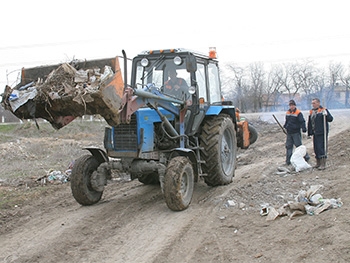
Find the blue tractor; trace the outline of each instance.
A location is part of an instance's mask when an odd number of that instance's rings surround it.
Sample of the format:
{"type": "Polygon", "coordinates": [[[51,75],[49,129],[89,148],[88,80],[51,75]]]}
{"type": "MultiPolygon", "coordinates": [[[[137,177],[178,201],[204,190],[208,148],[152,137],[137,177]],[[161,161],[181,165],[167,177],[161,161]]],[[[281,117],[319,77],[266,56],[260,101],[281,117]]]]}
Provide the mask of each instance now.
{"type": "MultiPolygon", "coordinates": [[[[101,199],[104,189],[114,170],[129,174],[131,179],[137,179],[144,184],[160,184],[166,204],[171,210],[178,211],[185,210],[191,203],[195,183],[202,177],[208,186],[219,186],[231,183],[235,174],[237,149],[249,147],[258,138],[255,129],[245,121],[240,121],[238,113],[230,101],[224,101],[222,97],[218,63],[215,50],[208,55],[206,55],[183,49],[169,49],[165,50],[151,50],[143,52],[133,58],[130,84],[126,84],[127,76],[126,64],[124,67],[124,78],[119,67],[108,85],[114,88],[121,100],[118,112],[118,123],[105,129],[104,145],[105,149],[87,148],[90,153],[79,158],[75,161],[71,176],[71,190],[76,201],[82,205],[93,205],[101,199]],[[172,81],[170,77],[174,69],[177,81],[181,79],[180,83],[169,85],[172,81]]],[[[123,50],[125,62],[127,56],[123,50]]]]}

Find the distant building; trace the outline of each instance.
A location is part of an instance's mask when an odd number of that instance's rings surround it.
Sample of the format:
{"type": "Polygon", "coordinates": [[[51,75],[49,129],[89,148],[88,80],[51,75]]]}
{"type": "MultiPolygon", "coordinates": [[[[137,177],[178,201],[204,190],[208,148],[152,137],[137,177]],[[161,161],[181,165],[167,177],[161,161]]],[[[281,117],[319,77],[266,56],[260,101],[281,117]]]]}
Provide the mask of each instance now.
{"type": "Polygon", "coordinates": [[[263,94],[262,96],[262,100],[263,110],[266,111],[283,111],[288,109],[289,107],[288,103],[291,99],[295,100],[296,104],[301,104],[302,99],[300,94],[298,93],[294,94],[280,93],[269,94],[263,94]]]}
{"type": "Polygon", "coordinates": [[[334,89],[334,96],[333,96],[336,103],[335,103],[338,107],[342,108],[346,108],[350,107],[350,103],[349,94],[350,92],[349,87],[348,87],[341,85],[337,85],[334,89]]]}

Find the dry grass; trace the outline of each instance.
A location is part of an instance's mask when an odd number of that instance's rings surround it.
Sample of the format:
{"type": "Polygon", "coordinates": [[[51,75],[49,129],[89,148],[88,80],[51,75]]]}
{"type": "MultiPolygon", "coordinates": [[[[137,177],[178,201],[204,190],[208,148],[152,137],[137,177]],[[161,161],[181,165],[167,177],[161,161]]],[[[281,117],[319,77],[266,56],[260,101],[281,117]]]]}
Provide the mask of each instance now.
{"type": "Polygon", "coordinates": [[[83,148],[89,146],[103,147],[104,128],[107,124],[103,121],[81,121],[79,118],[67,126],[59,130],[55,130],[49,123],[45,122],[39,123],[39,131],[33,121],[20,124],[16,124],[0,125],[0,157],[2,161],[0,177],[0,209],[9,208],[37,197],[52,189],[49,184],[42,186],[39,179],[46,176],[50,170],[56,170],[64,172],[72,161],[84,154],[83,148]]]}

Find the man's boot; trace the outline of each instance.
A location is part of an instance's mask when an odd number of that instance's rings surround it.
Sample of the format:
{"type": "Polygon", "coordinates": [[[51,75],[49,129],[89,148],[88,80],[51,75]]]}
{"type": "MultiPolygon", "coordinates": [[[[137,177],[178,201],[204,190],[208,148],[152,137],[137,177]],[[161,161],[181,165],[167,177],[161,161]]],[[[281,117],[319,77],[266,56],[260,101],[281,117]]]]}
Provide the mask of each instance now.
{"type": "Polygon", "coordinates": [[[321,159],[316,158],[316,162],[317,162],[315,166],[312,168],[319,168],[321,164],[321,159]]]}
{"type": "Polygon", "coordinates": [[[320,166],[316,169],[320,170],[324,170],[326,167],[326,158],[321,158],[320,161],[320,166]]]}

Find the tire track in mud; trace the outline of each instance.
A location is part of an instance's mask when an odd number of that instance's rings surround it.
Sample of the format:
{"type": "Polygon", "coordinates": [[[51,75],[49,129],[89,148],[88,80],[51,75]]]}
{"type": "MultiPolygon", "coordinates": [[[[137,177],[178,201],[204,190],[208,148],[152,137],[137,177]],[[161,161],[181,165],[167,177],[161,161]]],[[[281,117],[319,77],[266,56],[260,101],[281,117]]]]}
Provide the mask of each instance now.
{"type": "Polygon", "coordinates": [[[59,204],[51,204],[52,211],[49,207],[41,211],[37,211],[31,216],[31,220],[10,233],[6,234],[6,244],[0,243],[2,254],[8,259],[14,260],[14,262],[62,262],[66,261],[85,262],[99,261],[103,258],[103,262],[150,262],[160,253],[167,250],[169,245],[178,232],[186,232],[186,227],[197,219],[195,209],[190,208],[180,213],[171,211],[167,208],[161,192],[159,186],[145,186],[136,182],[109,185],[101,202],[93,206],[83,207],[73,201],[63,207],[59,204]],[[15,237],[21,233],[21,240],[15,237]],[[19,246],[21,251],[14,253],[19,246]]]}
{"type": "MultiPolygon", "coordinates": [[[[117,236],[111,236],[106,243],[111,245],[103,248],[107,251],[116,250],[114,254],[109,251],[109,257],[105,259],[105,262],[169,262],[168,251],[177,238],[186,234],[188,230],[197,220],[196,218],[201,215],[201,205],[197,204],[196,196],[198,196],[195,189],[195,194],[193,202],[187,210],[180,212],[174,212],[168,209],[159,188],[157,190],[159,194],[158,198],[159,202],[155,203],[148,203],[144,209],[144,204],[134,211],[129,213],[132,217],[130,223],[121,229],[117,236]]],[[[200,192],[207,189],[215,189],[201,186],[200,192]]]]}
{"type": "Polygon", "coordinates": [[[182,262],[225,262],[224,259],[230,257],[231,251],[226,251],[222,247],[220,237],[215,233],[213,233],[213,229],[217,228],[221,224],[221,220],[218,215],[223,207],[227,193],[232,189],[233,185],[228,185],[216,187],[207,187],[204,182],[198,182],[195,188],[194,198],[190,207],[190,216],[185,225],[182,221],[182,227],[178,228],[166,246],[154,257],[152,261],[146,261],[155,263],[160,262],[174,263],[179,261],[180,257],[182,262]]]}
{"type": "MultiPolygon", "coordinates": [[[[73,201],[69,206],[63,207],[55,203],[50,205],[50,207],[43,210],[37,210],[31,215],[29,221],[23,225],[19,226],[11,232],[5,235],[6,244],[0,240],[0,245],[2,253],[6,257],[17,258],[16,262],[34,262],[38,260],[48,262],[57,262],[66,260],[72,262],[72,258],[76,258],[76,263],[84,259],[89,260],[89,254],[97,252],[94,249],[107,238],[114,235],[117,230],[124,227],[132,221],[129,216],[133,214],[137,215],[142,208],[149,205],[150,200],[160,203],[165,207],[160,197],[160,189],[156,195],[153,186],[143,186],[137,181],[123,184],[113,185],[113,193],[107,188],[106,195],[108,199],[104,198],[102,202],[93,206],[83,207],[73,201]],[[21,235],[21,239],[16,238],[17,235],[21,235]],[[19,246],[21,251],[15,252],[19,246]]],[[[70,194],[69,198],[74,199],[70,194]]]]}

